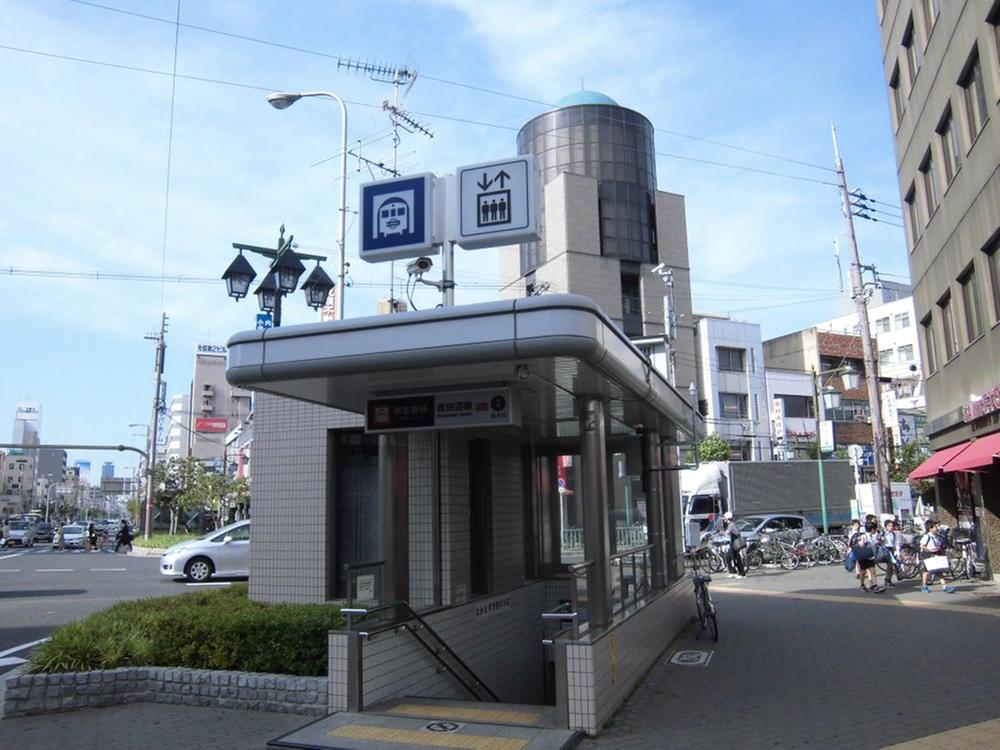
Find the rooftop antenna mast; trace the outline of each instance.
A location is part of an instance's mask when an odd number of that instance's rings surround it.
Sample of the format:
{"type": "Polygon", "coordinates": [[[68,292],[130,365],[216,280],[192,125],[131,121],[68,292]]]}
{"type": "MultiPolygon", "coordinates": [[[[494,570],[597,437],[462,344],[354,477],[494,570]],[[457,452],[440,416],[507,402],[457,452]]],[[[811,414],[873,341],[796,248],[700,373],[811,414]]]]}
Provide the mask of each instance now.
{"type": "MultiPolygon", "coordinates": [[[[389,115],[393,130],[393,152],[391,169],[387,169],[381,164],[377,164],[380,168],[398,177],[398,148],[400,141],[398,130],[401,127],[408,132],[421,132],[429,137],[433,137],[432,133],[405,112],[399,107],[400,87],[405,87],[404,96],[409,93],[418,75],[413,64],[393,65],[383,63],[340,58],[337,63],[338,69],[367,75],[373,81],[392,84],[394,88],[393,102],[383,101],[383,108],[389,115]]],[[[394,262],[390,262],[390,301],[391,311],[395,313],[394,262]]],[[[369,167],[372,163],[365,160],[369,167]]]]}

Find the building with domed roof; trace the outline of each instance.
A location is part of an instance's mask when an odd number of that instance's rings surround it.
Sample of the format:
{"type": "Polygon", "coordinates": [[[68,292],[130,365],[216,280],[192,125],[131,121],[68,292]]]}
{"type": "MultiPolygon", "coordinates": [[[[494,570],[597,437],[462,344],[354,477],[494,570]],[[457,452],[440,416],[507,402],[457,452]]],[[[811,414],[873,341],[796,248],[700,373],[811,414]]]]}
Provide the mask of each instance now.
{"type": "Polygon", "coordinates": [[[672,383],[682,386],[695,381],[694,346],[684,196],[657,190],[653,124],[642,114],[622,106],[602,92],[580,90],[562,97],[554,108],[529,120],[517,134],[518,153],[534,155],[544,187],[541,240],[503,249],[501,256],[501,272],[505,298],[527,296],[544,292],[580,293],[596,301],[631,339],[654,339],[667,345],[666,368],[672,383]],[[670,270],[670,286],[664,272],[670,270]],[[674,326],[667,330],[670,317],[674,326]]]}

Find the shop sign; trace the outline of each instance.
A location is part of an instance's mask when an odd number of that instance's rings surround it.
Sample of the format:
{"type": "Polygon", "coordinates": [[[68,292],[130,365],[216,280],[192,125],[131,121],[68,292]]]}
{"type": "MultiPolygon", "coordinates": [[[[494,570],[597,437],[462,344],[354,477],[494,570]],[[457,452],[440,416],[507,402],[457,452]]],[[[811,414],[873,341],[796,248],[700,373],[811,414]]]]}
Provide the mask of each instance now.
{"type": "Polygon", "coordinates": [[[224,433],[228,431],[228,421],[224,418],[195,418],[195,432],[208,433],[224,433]]]}
{"type": "Polygon", "coordinates": [[[989,415],[995,412],[1000,412],[1000,386],[994,386],[983,393],[979,399],[972,401],[966,406],[962,407],[963,422],[968,423],[989,415]]]}
{"type": "Polygon", "coordinates": [[[366,416],[366,431],[372,433],[513,425],[518,423],[515,406],[509,388],[498,388],[467,391],[455,391],[399,397],[370,399],[367,403],[366,416]]]}

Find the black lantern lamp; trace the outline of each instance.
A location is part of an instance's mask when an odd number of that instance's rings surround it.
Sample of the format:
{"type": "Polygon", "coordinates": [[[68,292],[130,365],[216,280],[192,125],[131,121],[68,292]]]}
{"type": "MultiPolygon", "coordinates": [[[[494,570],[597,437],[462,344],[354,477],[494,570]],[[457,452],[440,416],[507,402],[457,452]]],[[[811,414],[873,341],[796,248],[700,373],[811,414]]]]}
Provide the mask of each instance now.
{"type": "Polygon", "coordinates": [[[308,306],[317,309],[326,304],[327,297],[334,286],[334,282],[330,278],[317,262],[317,266],[313,269],[302,286],[308,306]]]}
{"type": "Polygon", "coordinates": [[[277,288],[283,293],[292,293],[296,288],[300,277],[305,270],[305,266],[294,251],[289,248],[281,251],[272,264],[270,269],[276,277],[277,288]]]}
{"type": "Polygon", "coordinates": [[[256,276],[254,269],[241,252],[235,258],[223,274],[222,279],[226,281],[229,296],[237,300],[244,298],[248,293],[250,285],[256,276]]]}
{"type": "Polygon", "coordinates": [[[265,312],[270,312],[275,309],[277,302],[277,296],[279,292],[273,273],[268,273],[258,286],[254,293],[257,296],[260,309],[265,312]]]}

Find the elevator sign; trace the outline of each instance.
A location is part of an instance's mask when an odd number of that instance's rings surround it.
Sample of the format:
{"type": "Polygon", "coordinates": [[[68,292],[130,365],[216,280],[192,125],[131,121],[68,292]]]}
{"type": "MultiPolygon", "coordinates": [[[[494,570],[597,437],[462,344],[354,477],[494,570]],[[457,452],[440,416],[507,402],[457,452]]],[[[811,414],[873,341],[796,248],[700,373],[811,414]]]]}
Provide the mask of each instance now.
{"type": "Polygon", "coordinates": [[[512,159],[471,165],[457,168],[457,220],[453,240],[467,250],[538,240],[537,223],[538,177],[532,156],[526,155],[512,159]]]}
{"type": "Polygon", "coordinates": [[[449,391],[439,393],[370,399],[367,403],[366,416],[366,432],[373,433],[433,430],[490,426],[501,426],[518,424],[516,405],[509,388],[498,388],[466,391],[449,391]]]}

